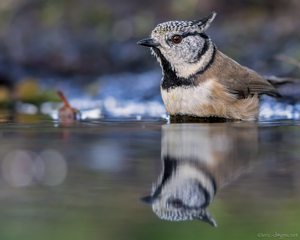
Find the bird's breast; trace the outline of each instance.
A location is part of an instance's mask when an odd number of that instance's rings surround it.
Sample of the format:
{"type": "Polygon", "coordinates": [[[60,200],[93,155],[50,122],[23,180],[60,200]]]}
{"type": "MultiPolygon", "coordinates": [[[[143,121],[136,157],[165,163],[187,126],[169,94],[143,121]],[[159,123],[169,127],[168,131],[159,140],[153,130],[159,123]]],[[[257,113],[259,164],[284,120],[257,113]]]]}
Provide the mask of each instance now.
{"type": "Polygon", "coordinates": [[[208,80],[196,86],[184,86],[168,89],[167,90],[162,88],[161,89],[162,98],[166,108],[167,112],[172,115],[175,114],[188,114],[195,115],[195,111],[201,106],[209,104],[211,101],[212,93],[214,82],[213,80],[208,80]]]}
{"type": "Polygon", "coordinates": [[[255,95],[244,99],[237,99],[234,95],[230,94],[226,88],[215,79],[211,78],[204,81],[195,86],[183,86],[174,88],[166,89],[161,88],[162,98],[167,111],[171,115],[188,115],[200,117],[220,117],[229,119],[244,120],[255,120],[258,115],[259,98],[255,95]]]}

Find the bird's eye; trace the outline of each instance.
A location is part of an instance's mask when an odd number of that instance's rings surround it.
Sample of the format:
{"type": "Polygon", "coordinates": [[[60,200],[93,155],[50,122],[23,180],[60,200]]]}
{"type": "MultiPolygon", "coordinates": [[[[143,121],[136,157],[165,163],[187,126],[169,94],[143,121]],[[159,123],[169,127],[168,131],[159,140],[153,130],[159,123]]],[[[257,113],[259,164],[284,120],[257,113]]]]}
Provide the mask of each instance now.
{"type": "Polygon", "coordinates": [[[174,35],[171,39],[174,44],[178,44],[182,41],[183,37],[179,35],[174,35]]]}
{"type": "Polygon", "coordinates": [[[179,199],[172,199],[170,202],[174,208],[181,208],[183,206],[183,202],[179,199]]]}

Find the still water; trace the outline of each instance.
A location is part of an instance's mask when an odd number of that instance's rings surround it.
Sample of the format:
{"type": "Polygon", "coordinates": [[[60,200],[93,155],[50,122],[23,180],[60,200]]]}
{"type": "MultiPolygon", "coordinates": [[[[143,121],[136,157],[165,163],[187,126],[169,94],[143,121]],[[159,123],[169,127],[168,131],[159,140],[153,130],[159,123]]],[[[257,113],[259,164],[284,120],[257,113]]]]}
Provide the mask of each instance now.
{"type": "Polygon", "coordinates": [[[0,124],[0,239],[71,239],[173,239],[299,239],[300,231],[300,122],[286,121],[251,123],[169,124],[161,120],[137,121],[86,121],[69,126],[61,126],[56,122],[42,118],[23,117],[0,124]]]}

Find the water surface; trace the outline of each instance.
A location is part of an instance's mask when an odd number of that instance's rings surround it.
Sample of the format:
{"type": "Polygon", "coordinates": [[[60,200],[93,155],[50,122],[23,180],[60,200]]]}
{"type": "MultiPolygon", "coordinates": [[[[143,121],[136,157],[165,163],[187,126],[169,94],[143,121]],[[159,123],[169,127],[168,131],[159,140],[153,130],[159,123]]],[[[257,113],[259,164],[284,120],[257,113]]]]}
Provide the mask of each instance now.
{"type": "Polygon", "coordinates": [[[1,169],[0,190],[0,239],[197,239],[224,239],[299,238],[300,221],[300,176],[300,133],[299,122],[285,121],[255,123],[169,124],[161,120],[137,121],[103,121],[97,120],[81,122],[67,127],[60,126],[58,122],[42,118],[19,116],[13,121],[8,120],[0,125],[0,163],[1,169]],[[184,220],[183,216],[191,215],[191,208],[208,212],[218,226],[214,228],[199,216],[199,220],[174,222],[169,220],[184,220]],[[149,204],[145,204],[140,198],[152,196],[160,185],[160,191],[149,204]],[[177,218],[169,218],[164,215],[171,207],[175,207],[177,218]],[[177,199],[173,205],[169,199],[177,199]],[[189,206],[183,209],[182,204],[189,206]]]}

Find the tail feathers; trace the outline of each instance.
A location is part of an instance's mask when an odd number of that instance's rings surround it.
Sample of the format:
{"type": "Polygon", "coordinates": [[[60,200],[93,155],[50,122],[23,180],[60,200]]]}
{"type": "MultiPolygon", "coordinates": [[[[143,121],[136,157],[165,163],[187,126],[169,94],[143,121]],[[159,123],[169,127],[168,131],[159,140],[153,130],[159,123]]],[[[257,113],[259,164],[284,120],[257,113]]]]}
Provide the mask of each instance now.
{"type": "Polygon", "coordinates": [[[270,76],[264,76],[264,79],[268,81],[275,89],[276,87],[276,92],[274,92],[274,94],[265,93],[268,95],[279,98],[284,97],[282,96],[287,94],[282,94],[280,90],[281,87],[290,84],[300,84],[300,79],[288,77],[284,77],[270,76]]]}
{"type": "Polygon", "coordinates": [[[286,84],[296,83],[300,83],[300,79],[288,77],[284,77],[270,76],[264,76],[265,80],[266,80],[270,83],[275,87],[280,86],[286,84]]]}

